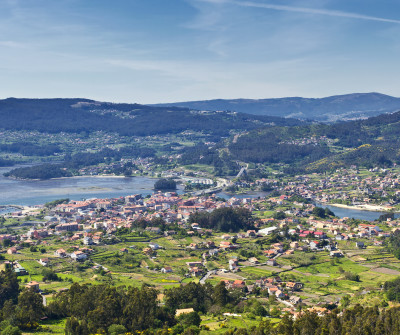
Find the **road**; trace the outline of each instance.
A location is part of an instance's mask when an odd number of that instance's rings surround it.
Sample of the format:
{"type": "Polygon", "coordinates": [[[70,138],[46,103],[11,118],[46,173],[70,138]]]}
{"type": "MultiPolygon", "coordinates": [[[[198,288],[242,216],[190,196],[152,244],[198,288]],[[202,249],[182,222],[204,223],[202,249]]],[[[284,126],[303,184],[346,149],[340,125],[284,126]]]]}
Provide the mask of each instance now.
{"type": "Polygon", "coordinates": [[[45,306],[47,306],[47,300],[45,296],[43,295],[42,294],[43,304],[45,306]]]}
{"type": "Polygon", "coordinates": [[[209,271],[200,279],[199,283],[203,285],[204,285],[206,281],[212,274],[216,274],[216,270],[211,270],[213,271],[209,271]]]}
{"type": "Polygon", "coordinates": [[[281,299],[277,298],[277,302],[278,301],[281,303],[286,305],[287,306],[291,308],[295,308],[295,306],[287,301],[285,301],[281,299]]]}

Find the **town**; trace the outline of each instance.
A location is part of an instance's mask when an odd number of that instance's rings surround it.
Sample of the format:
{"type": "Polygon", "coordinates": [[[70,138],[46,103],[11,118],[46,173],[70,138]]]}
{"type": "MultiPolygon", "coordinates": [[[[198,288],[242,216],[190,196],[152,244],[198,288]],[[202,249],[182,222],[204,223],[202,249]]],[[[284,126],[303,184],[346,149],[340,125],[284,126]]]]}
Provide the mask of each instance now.
{"type": "MultiPolygon", "coordinates": [[[[77,201],[65,199],[23,209],[3,216],[2,227],[7,232],[0,235],[3,259],[1,267],[13,269],[21,280],[21,284],[42,294],[47,304],[59,292],[67,289],[73,283],[87,283],[92,282],[139,286],[145,283],[153,286],[161,292],[187,283],[213,284],[223,283],[229,292],[236,292],[244,299],[253,299],[264,308],[261,317],[278,318],[289,312],[295,318],[306,309],[322,315],[330,312],[331,306],[341,306],[363,302],[371,304],[383,299],[380,283],[394,279],[400,274],[400,262],[386,246],[391,235],[400,232],[400,221],[389,215],[380,221],[371,222],[336,217],[332,211],[315,205],[333,199],[358,199],[338,196],[348,178],[357,178],[356,171],[341,170],[330,178],[314,181],[311,176],[298,177],[284,182],[273,179],[258,180],[254,183],[273,185],[273,192],[263,197],[232,197],[226,200],[213,194],[198,196],[159,191],[144,197],[139,194],[118,198],[77,201]],[[329,192],[334,188],[338,193],[329,192]]],[[[367,176],[352,185],[357,192],[369,189],[362,200],[370,194],[394,189],[398,181],[396,173],[382,172],[384,176],[373,178],[367,176]]],[[[246,318],[248,323],[257,320],[256,313],[233,310],[220,310],[223,318],[246,318]]],[[[216,329],[222,326],[224,321],[203,317],[202,325],[216,329]]],[[[159,302],[164,303],[161,294],[159,302]]]]}

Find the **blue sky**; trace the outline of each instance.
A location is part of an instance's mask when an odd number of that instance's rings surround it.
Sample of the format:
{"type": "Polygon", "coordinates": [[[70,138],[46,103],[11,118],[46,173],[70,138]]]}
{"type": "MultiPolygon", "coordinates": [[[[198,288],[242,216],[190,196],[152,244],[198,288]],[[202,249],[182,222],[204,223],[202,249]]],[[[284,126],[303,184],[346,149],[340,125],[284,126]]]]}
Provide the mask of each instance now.
{"type": "Polygon", "coordinates": [[[13,97],[84,97],[104,101],[150,103],[223,98],[267,98],[291,96],[318,97],[357,92],[379,92],[400,97],[400,0],[269,0],[73,0],[0,0],[0,98],[13,97]]]}

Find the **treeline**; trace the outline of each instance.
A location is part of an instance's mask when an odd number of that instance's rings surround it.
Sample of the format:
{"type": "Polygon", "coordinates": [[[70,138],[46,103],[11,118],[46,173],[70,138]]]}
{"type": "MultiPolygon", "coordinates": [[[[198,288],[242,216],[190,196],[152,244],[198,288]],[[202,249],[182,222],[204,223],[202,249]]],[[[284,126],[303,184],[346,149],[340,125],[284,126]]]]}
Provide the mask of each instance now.
{"type": "Polygon", "coordinates": [[[400,154],[398,151],[399,142],[390,143],[384,142],[382,143],[377,143],[370,145],[366,144],[352,150],[350,150],[342,154],[337,154],[312,163],[307,166],[303,166],[305,171],[323,172],[343,167],[347,167],[352,165],[361,166],[369,169],[378,166],[384,168],[390,167],[394,164],[400,164],[400,154]]]}
{"type": "Polygon", "coordinates": [[[391,253],[398,259],[400,259],[400,232],[397,230],[390,234],[389,238],[386,242],[385,241],[387,250],[391,253]]]}
{"type": "Polygon", "coordinates": [[[400,334],[400,324],[398,321],[400,317],[400,308],[398,307],[388,309],[384,309],[376,307],[364,307],[357,305],[353,308],[344,310],[341,314],[339,310],[334,310],[330,313],[320,317],[317,313],[307,311],[295,319],[288,315],[284,316],[280,322],[276,325],[268,320],[261,322],[258,327],[253,327],[249,329],[242,328],[228,331],[224,335],[298,335],[342,335],[346,334],[357,335],[395,335],[400,334]]]}
{"type": "Polygon", "coordinates": [[[197,312],[207,313],[212,310],[215,305],[222,307],[229,304],[233,307],[239,300],[242,294],[236,295],[229,292],[226,288],[224,283],[222,282],[214,286],[208,283],[204,285],[191,282],[191,283],[174,288],[169,289],[165,291],[165,306],[173,310],[188,308],[192,308],[197,312]]]}
{"type": "Polygon", "coordinates": [[[60,146],[52,144],[44,145],[37,145],[32,143],[24,142],[18,142],[20,143],[4,144],[0,144],[0,152],[18,153],[27,156],[47,156],[54,155],[54,153],[60,153],[61,151],[60,146]]]}
{"type": "Polygon", "coordinates": [[[14,161],[0,158],[0,167],[4,167],[13,166],[15,164],[14,161]]]}
{"type": "Polygon", "coordinates": [[[229,175],[231,176],[236,174],[239,172],[240,168],[237,163],[233,160],[231,156],[224,152],[221,155],[218,151],[218,147],[210,148],[203,144],[199,144],[192,147],[188,147],[183,150],[179,162],[181,165],[200,164],[209,165],[214,167],[216,177],[217,176],[229,175]]]}
{"type": "Polygon", "coordinates": [[[17,335],[21,334],[20,329],[25,330],[29,330],[36,329],[39,325],[39,321],[45,314],[45,308],[43,305],[43,299],[41,295],[32,291],[27,289],[20,291],[17,276],[10,268],[5,271],[0,271],[0,320],[1,334],[13,334],[17,335]]]}
{"type": "Polygon", "coordinates": [[[60,204],[64,204],[69,202],[71,200],[68,198],[62,198],[64,199],[59,199],[45,203],[44,206],[45,207],[50,209],[51,208],[55,207],[60,204]]]}
{"type": "Polygon", "coordinates": [[[74,335],[78,334],[85,335],[102,333],[107,334],[109,328],[113,325],[118,325],[124,327],[127,332],[133,332],[146,330],[148,334],[154,334],[156,330],[164,327],[172,327],[175,323],[174,310],[159,306],[157,298],[157,291],[153,288],[145,286],[138,288],[131,287],[127,288],[122,287],[118,288],[107,285],[80,285],[75,282],[68,291],[59,293],[55,296],[53,301],[48,305],[48,316],[51,318],[63,318],[68,317],[65,330],[65,334],[69,334],[74,335]]]}
{"type": "Polygon", "coordinates": [[[155,150],[151,148],[147,148],[136,146],[127,146],[129,147],[124,147],[118,150],[114,150],[107,148],[103,149],[96,153],[79,153],[72,155],[66,155],[65,160],[64,167],[71,169],[77,169],[88,166],[95,165],[102,163],[109,163],[112,161],[118,161],[124,158],[135,158],[140,157],[144,158],[149,157],[155,157],[155,150]]]}
{"type": "Polygon", "coordinates": [[[363,166],[368,168],[374,166],[388,167],[400,163],[400,155],[398,151],[400,140],[398,136],[400,129],[400,112],[390,114],[385,114],[365,120],[342,122],[330,125],[317,124],[291,127],[273,127],[254,130],[245,135],[238,137],[236,142],[231,142],[228,147],[233,159],[257,163],[282,163],[291,164],[286,173],[300,173],[313,171],[321,172],[351,165],[363,166]],[[340,154],[330,151],[328,146],[323,141],[319,140],[320,136],[334,141],[336,147],[353,149],[340,154]],[[301,143],[295,144],[291,142],[300,142],[304,139],[309,139],[314,136],[320,143],[310,144],[301,143]]]}
{"type": "MultiPolygon", "coordinates": [[[[391,281],[385,282],[383,287],[385,291],[388,300],[396,302],[400,302],[400,277],[397,278],[391,281]]],[[[398,259],[398,254],[397,257],[398,259]]]]}
{"type": "Polygon", "coordinates": [[[177,186],[176,181],[171,178],[167,179],[165,178],[161,178],[155,182],[154,187],[155,190],[176,190],[177,186]]]}
{"type": "MultiPolygon", "coordinates": [[[[259,304],[248,303],[241,300],[244,295],[243,291],[238,289],[228,292],[223,282],[215,286],[208,284],[190,283],[179,287],[165,290],[165,306],[159,303],[157,290],[144,284],[141,288],[131,287],[113,287],[107,284],[101,285],[80,284],[74,283],[69,290],[58,292],[47,306],[43,306],[43,300],[41,295],[29,289],[20,290],[16,274],[10,269],[0,272],[0,328],[2,334],[21,334],[21,330],[32,332],[41,329],[40,322],[41,318],[46,317],[51,320],[67,319],[65,327],[65,334],[74,335],[105,334],[109,335],[131,333],[139,333],[145,335],[183,334],[188,335],[199,334],[201,318],[199,313],[211,313],[220,314],[222,310],[230,310],[235,307],[237,311],[249,310],[266,315],[266,310],[261,308],[259,304]],[[176,310],[183,308],[194,308],[193,312],[176,317],[176,310]]],[[[46,275],[51,272],[47,270],[46,275]]]]}
{"type": "Polygon", "coordinates": [[[207,229],[211,229],[223,232],[237,232],[243,230],[253,229],[255,221],[251,213],[248,209],[240,207],[238,208],[225,207],[216,209],[211,212],[207,212],[205,211],[192,213],[189,218],[189,223],[197,223],[203,228],[207,229]]]}
{"type": "MultiPolygon", "coordinates": [[[[158,298],[158,291],[151,287],[144,285],[140,288],[123,286],[115,287],[108,285],[73,284],[69,290],[58,292],[47,306],[44,306],[42,296],[29,289],[20,290],[17,277],[11,269],[0,272],[0,329],[2,334],[21,334],[21,330],[31,332],[40,329],[40,322],[43,317],[53,320],[66,318],[65,335],[76,335],[103,334],[109,335],[131,333],[140,333],[144,335],[191,334],[200,334],[200,313],[218,315],[225,311],[232,311],[236,313],[248,313],[256,316],[279,315],[279,310],[269,310],[268,302],[265,306],[253,299],[242,300],[245,293],[242,289],[227,290],[223,282],[216,285],[192,283],[164,291],[164,305],[160,304],[158,298]],[[193,308],[193,312],[176,317],[176,309],[193,308]]],[[[383,307],[363,307],[359,305],[341,310],[332,305],[328,312],[321,316],[314,312],[306,311],[294,318],[289,314],[285,314],[278,323],[272,323],[269,319],[262,321],[257,325],[244,328],[234,328],[227,331],[224,335],[340,335],[344,334],[359,335],[400,335],[400,307],[387,308],[383,307]]]]}
{"type": "Polygon", "coordinates": [[[189,129],[222,136],[228,136],[230,129],[240,129],[247,130],[270,124],[289,125],[303,124],[301,121],[267,116],[256,116],[244,114],[218,113],[191,113],[188,109],[180,108],[156,107],[134,104],[118,104],[102,103],[84,99],[17,99],[11,98],[0,101],[0,108],[1,128],[13,130],[34,130],[53,133],[70,132],[74,133],[100,131],[115,132],[125,136],[142,136],[180,132],[189,129]],[[128,113],[132,117],[119,117],[118,112],[128,113]]]}
{"type": "Polygon", "coordinates": [[[239,137],[238,142],[229,144],[229,150],[232,154],[234,158],[247,162],[262,163],[286,163],[288,164],[296,162],[300,160],[306,160],[313,161],[318,160],[329,155],[330,151],[328,147],[324,145],[300,145],[281,143],[281,139],[271,132],[267,132],[260,136],[256,136],[252,133],[239,137]]]}
{"type": "MultiPolygon", "coordinates": [[[[68,177],[72,175],[72,173],[84,167],[91,166],[103,163],[110,163],[114,161],[118,162],[123,158],[152,157],[156,154],[153,148],[144,148],[137,146],[129,146],[116,150],[106,148],[96,153],[79,153],[72,155],[66,155],[63,163],[55,164],[44,164],[14,169],[4,174],[7,177],[13,177],[23,179],[46,179],[64,177],[68,177]]],[[[124,174],[129,175],[134,165],[128,162],[119,169],[115,169],[115,172],[120,172],[124,174]]]]}
{"type": "Polygon", "coordinates": [[[62,165],[58,164],[42,164],[36,166],[17,168],[12,170],[4,174],[4,176],[9,177],[13,177],[21,179],[39,179],[43,180],[53,178],[67,177],[71,176],[71,173],[64,169],[62,165]]]}
{"type": "Polygon", "coordinates": [[[0,325],[2,334],[21,334],[20,330],[39,330],[41,317],[46,316],[50,319],[67,318],[65,334],[78,335],[101,334],[112,334],[108,331],[111,326],[125,327],[125,332],[146,330],[146,334],[155,334],[154,330],[175,325],[174,310],[158,306],[157,293],[155,289],[144,286],[140,289],[131,287],[127,288],[122,287],[117,288],[106,285],[85,285],[73,284],[68,291],[59,292],[47,307],[43,306],[43,299],[41,295],[28,288],[20,291],[16,274],[10,269],[0,272],[0,325]]]}

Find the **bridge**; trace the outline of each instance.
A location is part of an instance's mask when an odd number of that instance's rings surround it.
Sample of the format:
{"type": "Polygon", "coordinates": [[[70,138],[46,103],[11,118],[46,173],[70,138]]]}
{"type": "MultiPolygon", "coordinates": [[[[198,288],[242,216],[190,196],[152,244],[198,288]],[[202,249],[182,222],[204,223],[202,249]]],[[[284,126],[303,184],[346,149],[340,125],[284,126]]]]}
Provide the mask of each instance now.
{"type": "Polygon", "coordinates": [[[198,196],[208,194],[212,194],[217,193],[222,191],[224,189],[221,187],[213,187],[208,189],[196,191],[192,193],[194,196],[198,196]]]}
{"type": "Polygon", "coordinates": [[[240,178],[243,174],[244,173],[245,173],[247,169],[247,165],[246,167],[242,167],[241,169],[235,178],[240,178]]]}

